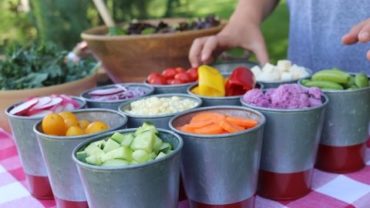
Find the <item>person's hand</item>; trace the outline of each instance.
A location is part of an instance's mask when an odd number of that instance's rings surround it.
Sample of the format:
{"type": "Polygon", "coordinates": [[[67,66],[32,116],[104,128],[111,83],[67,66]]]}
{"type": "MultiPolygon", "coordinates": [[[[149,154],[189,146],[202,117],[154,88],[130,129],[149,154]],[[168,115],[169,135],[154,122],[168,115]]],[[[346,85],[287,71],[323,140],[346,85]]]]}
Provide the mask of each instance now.
{"type": "MultiPolygon", "coordinates": [[[[347,45],[358,43],[365,43],[370,42],[370,17],[369,19],[365,20],[354,26],[352,28],[349,32],[342,37],[342,42],[345,44],[349,44],[347,45]]],[[[369,51],[367,53],[367,58],[370,62],[370,48],[369,51]]]]}
{"type": "Polygon", "coordinates": [[[238,25],[228,25],[218,34],[213,36],[209,36],[198,38],[194,40],[189,53],[189,60],[193,68],[202,64],[208,64],[212,62],[219,54],[228,49],[236,47],[240,47],[246,50],[251,51],[255,54],[260,64],[264,64],[268,62],[268,56],[266,48],[264,39],[260,29],[259,24],[252,23],[243,25],[248,25],[247,27],[238,25]]]}

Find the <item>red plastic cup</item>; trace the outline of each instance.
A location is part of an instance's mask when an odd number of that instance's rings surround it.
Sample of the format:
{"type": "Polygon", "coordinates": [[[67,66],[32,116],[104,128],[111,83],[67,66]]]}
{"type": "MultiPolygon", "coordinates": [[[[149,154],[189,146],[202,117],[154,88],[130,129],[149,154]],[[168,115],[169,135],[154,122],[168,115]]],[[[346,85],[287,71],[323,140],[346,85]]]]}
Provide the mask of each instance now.
{"type": "Polygon", "coordinates": [[[36,197],[35,198],[44,200],[48,199],[52,199],[54,198],[53,194],[48,177],[42,176],[35,176],[27,174],[25,174],[26,180],[28,182],[29,190],[32,196],[36,197]]]}
{"type": "Polygon", "coordinates": [[[281,201],[288,200],[293,200],[301,197],[309,193],[311,189],[312,169],[306,171],[291,173],[278,173],[262,170],[260,170],[259,181],[258,193],[263,197],[281,201]]]}
{"type": "Polygon", "coordinates": [[[87,201],[70,201],[57,198],[55,198],[56,204],[58,208],[88,208],[88,204],[87,201]]]}
{"type": "Polygon", "coordinates": [[[255,198],[254,196],[240,202],[230,204],[218,205],[206,204],[190,200],[190,207],[193,208],[254,208],[255,202],[255,198]]]}
{"type": "Polygon", "coordinates": [[[321,144],[318,151],[318,159],[316,163],[316,167],[324,171],[339,173],[346,173],[355,171],[363,168],[366,162],[365,159],[366,143],[362,143],[360,144],[340,147],[332,146],[321,144]]]}

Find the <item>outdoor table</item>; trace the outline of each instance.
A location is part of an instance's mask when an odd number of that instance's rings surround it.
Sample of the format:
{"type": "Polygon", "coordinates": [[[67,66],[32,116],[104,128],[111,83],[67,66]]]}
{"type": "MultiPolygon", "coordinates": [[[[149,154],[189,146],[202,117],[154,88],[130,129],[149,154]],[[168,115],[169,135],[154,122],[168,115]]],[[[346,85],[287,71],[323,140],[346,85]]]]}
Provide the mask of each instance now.
{"type": "MultiPolygon", "coordinates": [[[[256,208],[370,208],[370,150],[368,147],[367,152],[367,166],[360,171],[347,174],[334,174],[321,171],[315,170],[313,178],[313,191],[304,197],[294,201],[280,202],[270,200],[257,196],[256,199],[256,208]]],[[[20,208],[24,207],[31,208],[44,208],[55,207],[55,202],[52,200],[38,200],[32,197],[27,190],[24,173],[17,153],[16,147],[10,135],[0,128],[0,208],[20,208]]],[[[188,208],[186,201],[180,203],[179,208],[188,208]]]]}

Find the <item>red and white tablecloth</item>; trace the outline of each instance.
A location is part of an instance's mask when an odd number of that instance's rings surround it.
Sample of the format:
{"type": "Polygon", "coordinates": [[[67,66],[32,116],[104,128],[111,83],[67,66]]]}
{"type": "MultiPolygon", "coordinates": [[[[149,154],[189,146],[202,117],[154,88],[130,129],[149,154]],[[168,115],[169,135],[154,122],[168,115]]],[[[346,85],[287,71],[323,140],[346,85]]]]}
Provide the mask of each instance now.
{"type": "MultiPolygon", "coordinates": [[[[256,198],[256,208],[370,208],[370,148],[367,151],[367,166],[360,171],[348,174],[333,174],[315,170],[313,180],[313,192],[298,200],[286,202],[280,202],[268,200],[260,197],[256,198]]],[[[20,161],[18,157],[16,147],[10,135],[0,129],[0,208],[35,208],[54,207],[56,203],[52,200],[38,200],[32,197],[27,190],[26,185],[25,178],[20,161]]],[[[184,202],[179,206],[182,208],[187,208],[184,202]]]]}

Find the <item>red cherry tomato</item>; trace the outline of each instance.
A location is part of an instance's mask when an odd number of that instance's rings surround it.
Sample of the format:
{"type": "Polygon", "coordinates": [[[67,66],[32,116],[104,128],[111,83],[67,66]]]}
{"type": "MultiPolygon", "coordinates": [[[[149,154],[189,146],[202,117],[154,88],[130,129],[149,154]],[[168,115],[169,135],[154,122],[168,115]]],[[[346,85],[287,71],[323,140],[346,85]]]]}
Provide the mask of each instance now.
{"type": "Polygon", "coordinates": [[[190,75],[191,81],[197,81],[198,79],[198,68],[191,68],[187,70],[187,73],[190,75]]]}
{"type": "Polygon", "coordinates": [[[177,73],[176,69],[172,68],[168,68],[164,70],[163,70],[161,74],[161,75],[167,79],[173,79],[174,77],[177,73]]]}
{"type": "Polygon", "coordinates": [[[179,73],[175,75],[175,79],[180,81],[184,83],[191,82],[191,78],[189,74],[185,72],[179,72],[179,73]]]}
{"type": "Polygon", "coordinates": [[[150,74],[149,75],[147,78],[148,83],[151,84],[159,84],[163,85],[167,84],[167,83],[166,79],[159,73],[155,72],[150,74]]]}
{"type": "Polygon", "coordinates": [[[171,85],[178,84],[182,84],[184,83],[179,80],[175,79],[171,79],[166,82],[171,85]]]}
{"type": "Polygon", "coordinates": [[[180,67],[176,67],[175,69],[177,73],[184,72],[186,71],[184,68],[180,67]]]}

